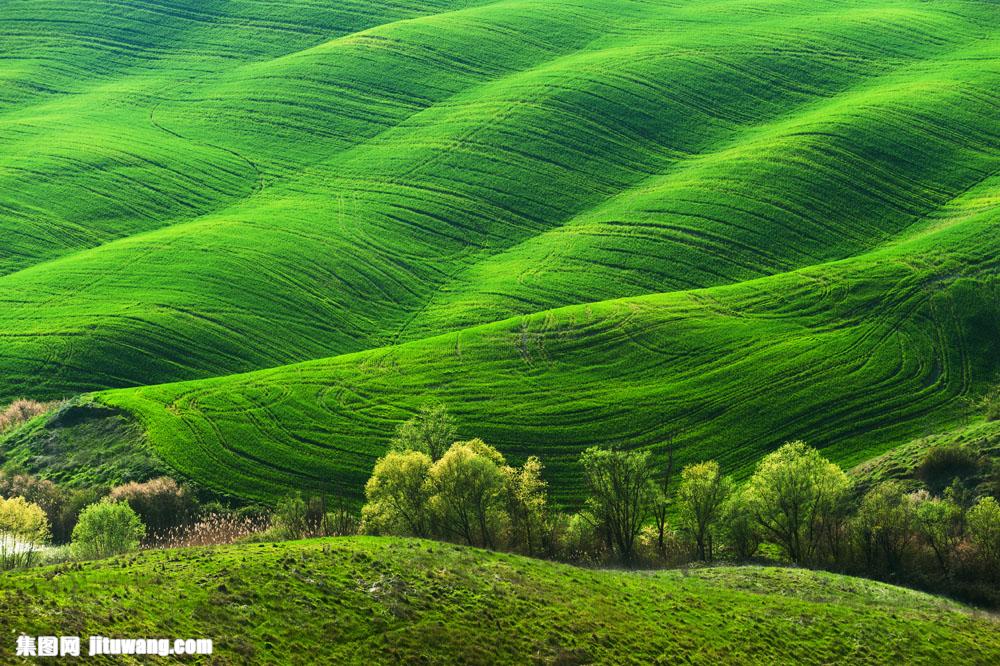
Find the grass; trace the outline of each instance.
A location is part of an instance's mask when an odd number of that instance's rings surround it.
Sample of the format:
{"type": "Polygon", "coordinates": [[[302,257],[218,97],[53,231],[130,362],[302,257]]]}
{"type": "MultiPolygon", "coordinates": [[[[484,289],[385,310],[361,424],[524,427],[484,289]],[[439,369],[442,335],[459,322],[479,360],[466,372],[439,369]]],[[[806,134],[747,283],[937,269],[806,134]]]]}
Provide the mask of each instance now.
{"type": "Polygon", "coordinates": [[[949,402],[991,380],[995,357],[964,339],[994,330],[998,310],[992,282],[997,160],[995,28],[977,3],[784,4],[760,13],[745,3],[547,3],[523,2],[348,6],[331,13],[307,4],[284,16],[249,3],[176,8],[141,3],[101,29],[117,38],[138,32],[144,57],[89,36],[107,17],[100,3],[85,4],[83,25],[65,34],[48,23],[76,6],[23,4],[10,15],[14,86],[0,121],[9,143],[7,256],[0,280],[0,368],[10,395],[30,388],[37,397],[238,372],[323,357],[300,385],[298,366],[259,375],[109,395],[108,400],[138,411],[156,450],[172,465],[211,485],[204,464],[233,472],[238,493],[249,484],[357,485],[392,425],[422,395],[438,395],[512,454],[548,453],[556,468],[593,440],[650,445],[679,432],[689,459],[719,455],[738,469],[786,437],[807,437],[847,464],[954,417],[949,402]],[[15,47],[42,29],[74,70],[45,66],[15,47]],[[410,367],[407,377],[353,371],[375,363],[410,367]],[[409,340],[414,344],[354,357],[341,355],[409,340]],[[782,411],[761,416],[759,405],[778,401],[782,411]],[[270,403],[265,420],[253,416],[261,401],[270,403]],[[597,301],[657,293],[635,301],[597,301]],[[199,405],[177,398],[195,391],[199,405]],[[276,28],[284,37],[256,40],[276,28]]]}
{"type": "Polygon", "coordinates": [[[734,567],[648,573],[591,570],[428,541],[380,538],[339,538],[308,541],[146,552],[105,561],[49,567],[0,575],[0,630],[6,635],[22,631],[30,635],[185,636],[214,638],[216,653],[212,663],[417,663],[649,663],[654,662],[819,664],[842,660],[857,663],[993,663],[1000,655],[996,619],[931,596],[883,584],[805,570],[734,567]]]}
{"type": "MultiPolygon", "coordinates": [[[[427,399],[443,399],[457,414],[464,435],[482,435],[514,458],[541,454],[559,501],[578,500],[577,452],[596,442],[660,449],[671,436],[681,445],[680,463],[715,457],[739,477],[763,454],[788,439],[804,438],[846,467],[961,420],[961,400],[990,390],[1000,372],[998,254],[1000,36],[991,5],[966,1],[801,2],[541,0],[265,4],[256,2],[72,3],[13,2],[0,19],[3,91],[0,103],[0,396],[49,399],[98,390],[93,399],[132,414],[145,432],[69,430],[60,451],[77,450],[97,471],[58,470],[61,479],[126,478],[139,470],[99,459],[108,448],[148,456],[218,491],[269,500],[297,488],[355,496],[396,423],[427,399]]],[[[44,471],[49,434],[44,427],[5,437],[5,457],[44,471]]]]}

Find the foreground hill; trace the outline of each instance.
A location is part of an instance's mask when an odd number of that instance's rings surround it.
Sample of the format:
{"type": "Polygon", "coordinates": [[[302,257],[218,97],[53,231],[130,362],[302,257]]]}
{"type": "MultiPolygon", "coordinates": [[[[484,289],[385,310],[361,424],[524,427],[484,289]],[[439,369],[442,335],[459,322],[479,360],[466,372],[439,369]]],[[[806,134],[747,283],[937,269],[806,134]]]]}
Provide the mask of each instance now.
{"type": "Polygon", "coordinates": [[[802,570],[747,567],[641,573],[591,570],[428,541],[367,538],[344,538],[298,542],[150,552],[105,561],[3,574],[0,589],[1,633],[169,637],[212,637],[217,648],[214,663],[415,663],[423,661],[455,663],[650,663],[654,662],[819,664],[833,662],[991,664],[1000,659],[1000,634],[996,620],[935,597],[874,582],[802,570]]]}

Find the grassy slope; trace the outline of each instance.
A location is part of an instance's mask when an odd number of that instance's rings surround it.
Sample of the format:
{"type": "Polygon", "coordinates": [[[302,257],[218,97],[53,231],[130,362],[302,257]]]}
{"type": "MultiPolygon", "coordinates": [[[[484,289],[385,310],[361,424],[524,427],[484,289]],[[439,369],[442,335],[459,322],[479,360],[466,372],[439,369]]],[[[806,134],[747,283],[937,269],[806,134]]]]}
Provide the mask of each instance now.
{"type": "MultiPolygon", "coordinates": [[[[882,455],[866,461],[851,471],[861,487],[866,487],[886,479],[899,479],[917,489],[923,485],[918,479],[918,470],[928,450],[940,446],[962,446],[985,459],[1000,459],[1000,421],[978,421],[965,424],[953,430],[924,436],[896,447],[882,455]]],[[[970,480],[974,486],[992,480],[975,477],[970,480]]]]}
{"type": "Polygon", "coordinates": [[[527,558],[417,540],[352,538],[146,553],[73,567],[47,568],[0,576],[0,630],[6,637],[20,630],[32,635],[207,636],[215,640],[217,663],[373,663],[456,663],[646,663],[689,659],[697,663],[825,663],[844,660],[868,663],[994,663],[1000,656],[1000,636],[993,618],[972,615],[957,604],[888,585],[823,573],[787,569],[727,568],[650,574],[586,570],[527,558]]]}
{"type": "Polygon", "coordinates": [[[572,502],[579,488],[575,458],[583,447],[604,441],[658,448],[672,433],[681,447],[680,462],[718,457],[729,472],[743,473],[761,455],[787,439],[804,437],[840,463],[851,465],[960,417],[955,398],[994,379],[1000,363],[994,342],[1000,334],[1000,283],[996,278],[997,223],[992,207],[981,213],[972,194],[967,206],[957,206],[951,223],[864,257],[731,286],[574,306],[387,348],[232,377],[106,392],[98,399],[135,412],[147,426],[150,443],[170,465],[208,485],[250,496],[273,498],[292,486],[356,495],[395,424],[424,400],[439,399],[452,406],[466,436],[481,435],[516,457],[534,453],[544,456],[557,497],[572,502]]]}
{"type": "Polygon", "coordinates": [[[512,0],[490,3],[346,4],[335,11],[304,2],[276,15],[273,5],[242,1],[203,5],[139,3],[107,20],[102,3],[17,3],[0,36],[19,47],[0,69],[14,84],[0,111],[0,139],[12,146],[3,158],[37,165],[6,170],[0,236],[11,249],[0,272],[0,395],[45,395],[233,373],[308,359],[331,358],[257,373],[107,393],[100,399],[135,411],[149,431],[149,443],[169,464],[206,485],[268,499],[294,486],[355,494],[395,422],[429,396],[447,400],[469,434],[482,434],[513,455],[543,454],[561,500],[575,499],[574,455],[587,444],[611,441],[652,447],[676,433],[684,461],[716,456],[737,473],[783,439],[805,437],[848,465],[956,419],[954,399],[995,380],[998,325],[997,251],[998,27],[987,3],[963,2],[682,2],[512,0]],[[60,127],[91,150],[107,150],[125,133],[140,164],[122,166],[105,155],[91,158],[52,137],[60,127]],[[162,194],[162,206],[122,188],[121,174],[162,194]],[[28,48],[34,29],[59,42],[42,60],[28,48]],[[140,34],[143,50],[124,49],[111,36],[140,34]],[[88,233],[45,235],[60,218],[88,233]],[[79,20],[54,26],[50,19],[72,8],[79,20]]]}

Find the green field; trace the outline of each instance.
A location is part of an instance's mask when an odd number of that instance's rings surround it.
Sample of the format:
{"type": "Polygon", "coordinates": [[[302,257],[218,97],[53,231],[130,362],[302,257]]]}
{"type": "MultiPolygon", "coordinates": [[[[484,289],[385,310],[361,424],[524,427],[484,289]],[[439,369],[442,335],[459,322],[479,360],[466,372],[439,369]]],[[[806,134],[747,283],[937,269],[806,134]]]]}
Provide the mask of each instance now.
{"type": "MultiPolygon", "coordinates": [[[[315,2],[27,0],[5,3],[0,22],[0,397],[65,398],[87,392],[139,420],[112,443],[84,435],[75,445],[88,470],[59,469],[56,477],[93,476],[102,450],[116,451],[105,476],[118,480],[159,466],[227,494],[270,500],[298,488],[355,497],[396,424],[427,400],[443,400],[456,415],[462,436],[482,436],[512,457],[541,455],[557,500],[572,504],[580,497],[576,454],[595,442],[659,448],[673,436],[683,462],[715,457],[737,476],[784,440],[803,438],[849,467],[925,434],[954,428],[965,416],[962,400],[997,384],[1000,367],[1000,27],[993,3],[969,1],[759,2],[576,0],[315,2]],[[155,462],[130,468],[117,455],[128,451],[155,462]]],[[[52,433],[37,424],[1,445],[6,456],[36,467],[52,433]]]]}
{"type": "Polygon", "coordinates": [[[53,567],[0,576],[0,629],[6,637],[19,631],[44,635],[56,626],[65,635],[213,637],[216,652],[213,663],[612,663],[626,655],[634,662],[821,664],[845,661],[878,664],[991,664],[1000,658],[1000,638],[995,619],[952,602],[892,586],[832,574],[790,569],[727,567],[653,573],[598,571],[428,541],[368,538],[347,538],[203,549],[152,551],[105,561],[53,567]]]}

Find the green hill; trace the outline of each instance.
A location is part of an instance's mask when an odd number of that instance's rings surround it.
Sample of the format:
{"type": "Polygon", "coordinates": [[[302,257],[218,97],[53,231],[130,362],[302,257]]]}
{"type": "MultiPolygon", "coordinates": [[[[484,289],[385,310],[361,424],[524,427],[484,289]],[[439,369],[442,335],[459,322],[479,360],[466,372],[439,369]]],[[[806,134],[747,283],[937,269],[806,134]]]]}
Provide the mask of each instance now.
{"type": "Polygon", "coordinates": [[[816,664],[848,660],[857,663],[994,663],[1000,656],[1000,638],[995,619],[932,596],[874,582],[803,570],[747,567],[640,573],[591,570],[427,541],[366,538],[343,538],[201,549],[152,551],[105,561],[4,574],[0,579],[0,631],[44,635],[56,626],[65,635],[127,637],[211,637],[215,645],[214,663],[525,663],[597,663],[652,662],[816,664]]]}
{"type": "MultiPolygon", "coordinates": [[[[395,424],[425,400],[441,399],[457,414],[463,434],[484,436],[513,457],[541,454],[559,500],[576,499],[575,454],[595,442],[657,447],[671,435],[681,446],[681,463],[712,456],[737,474],[786,439],[805,438],[841,464],[853,465],[925,433],[950,429],[963,417],[958,399],[985,391],[998,378],[1000,196],[1000,30],[992,4],[965,0],[848,2],[542,0],[345,3],[185,2],[50,2],[8,2],[0,24],[0,285],[0,397],[56,398],[86,392],[136,418],[144,433],[106,428],[59,444],[91,463],[110,451],[108,476],[129,476],[128,459],[164,466],[218,490],[268,500],[297,487],[355,496],[395,424]]],[[[52,458],[53,429],[38,423],[3,442],[4,455],[34,466],[52,458]]],[[[64,463],[55,475],[99,474],[64,463]]]]}

